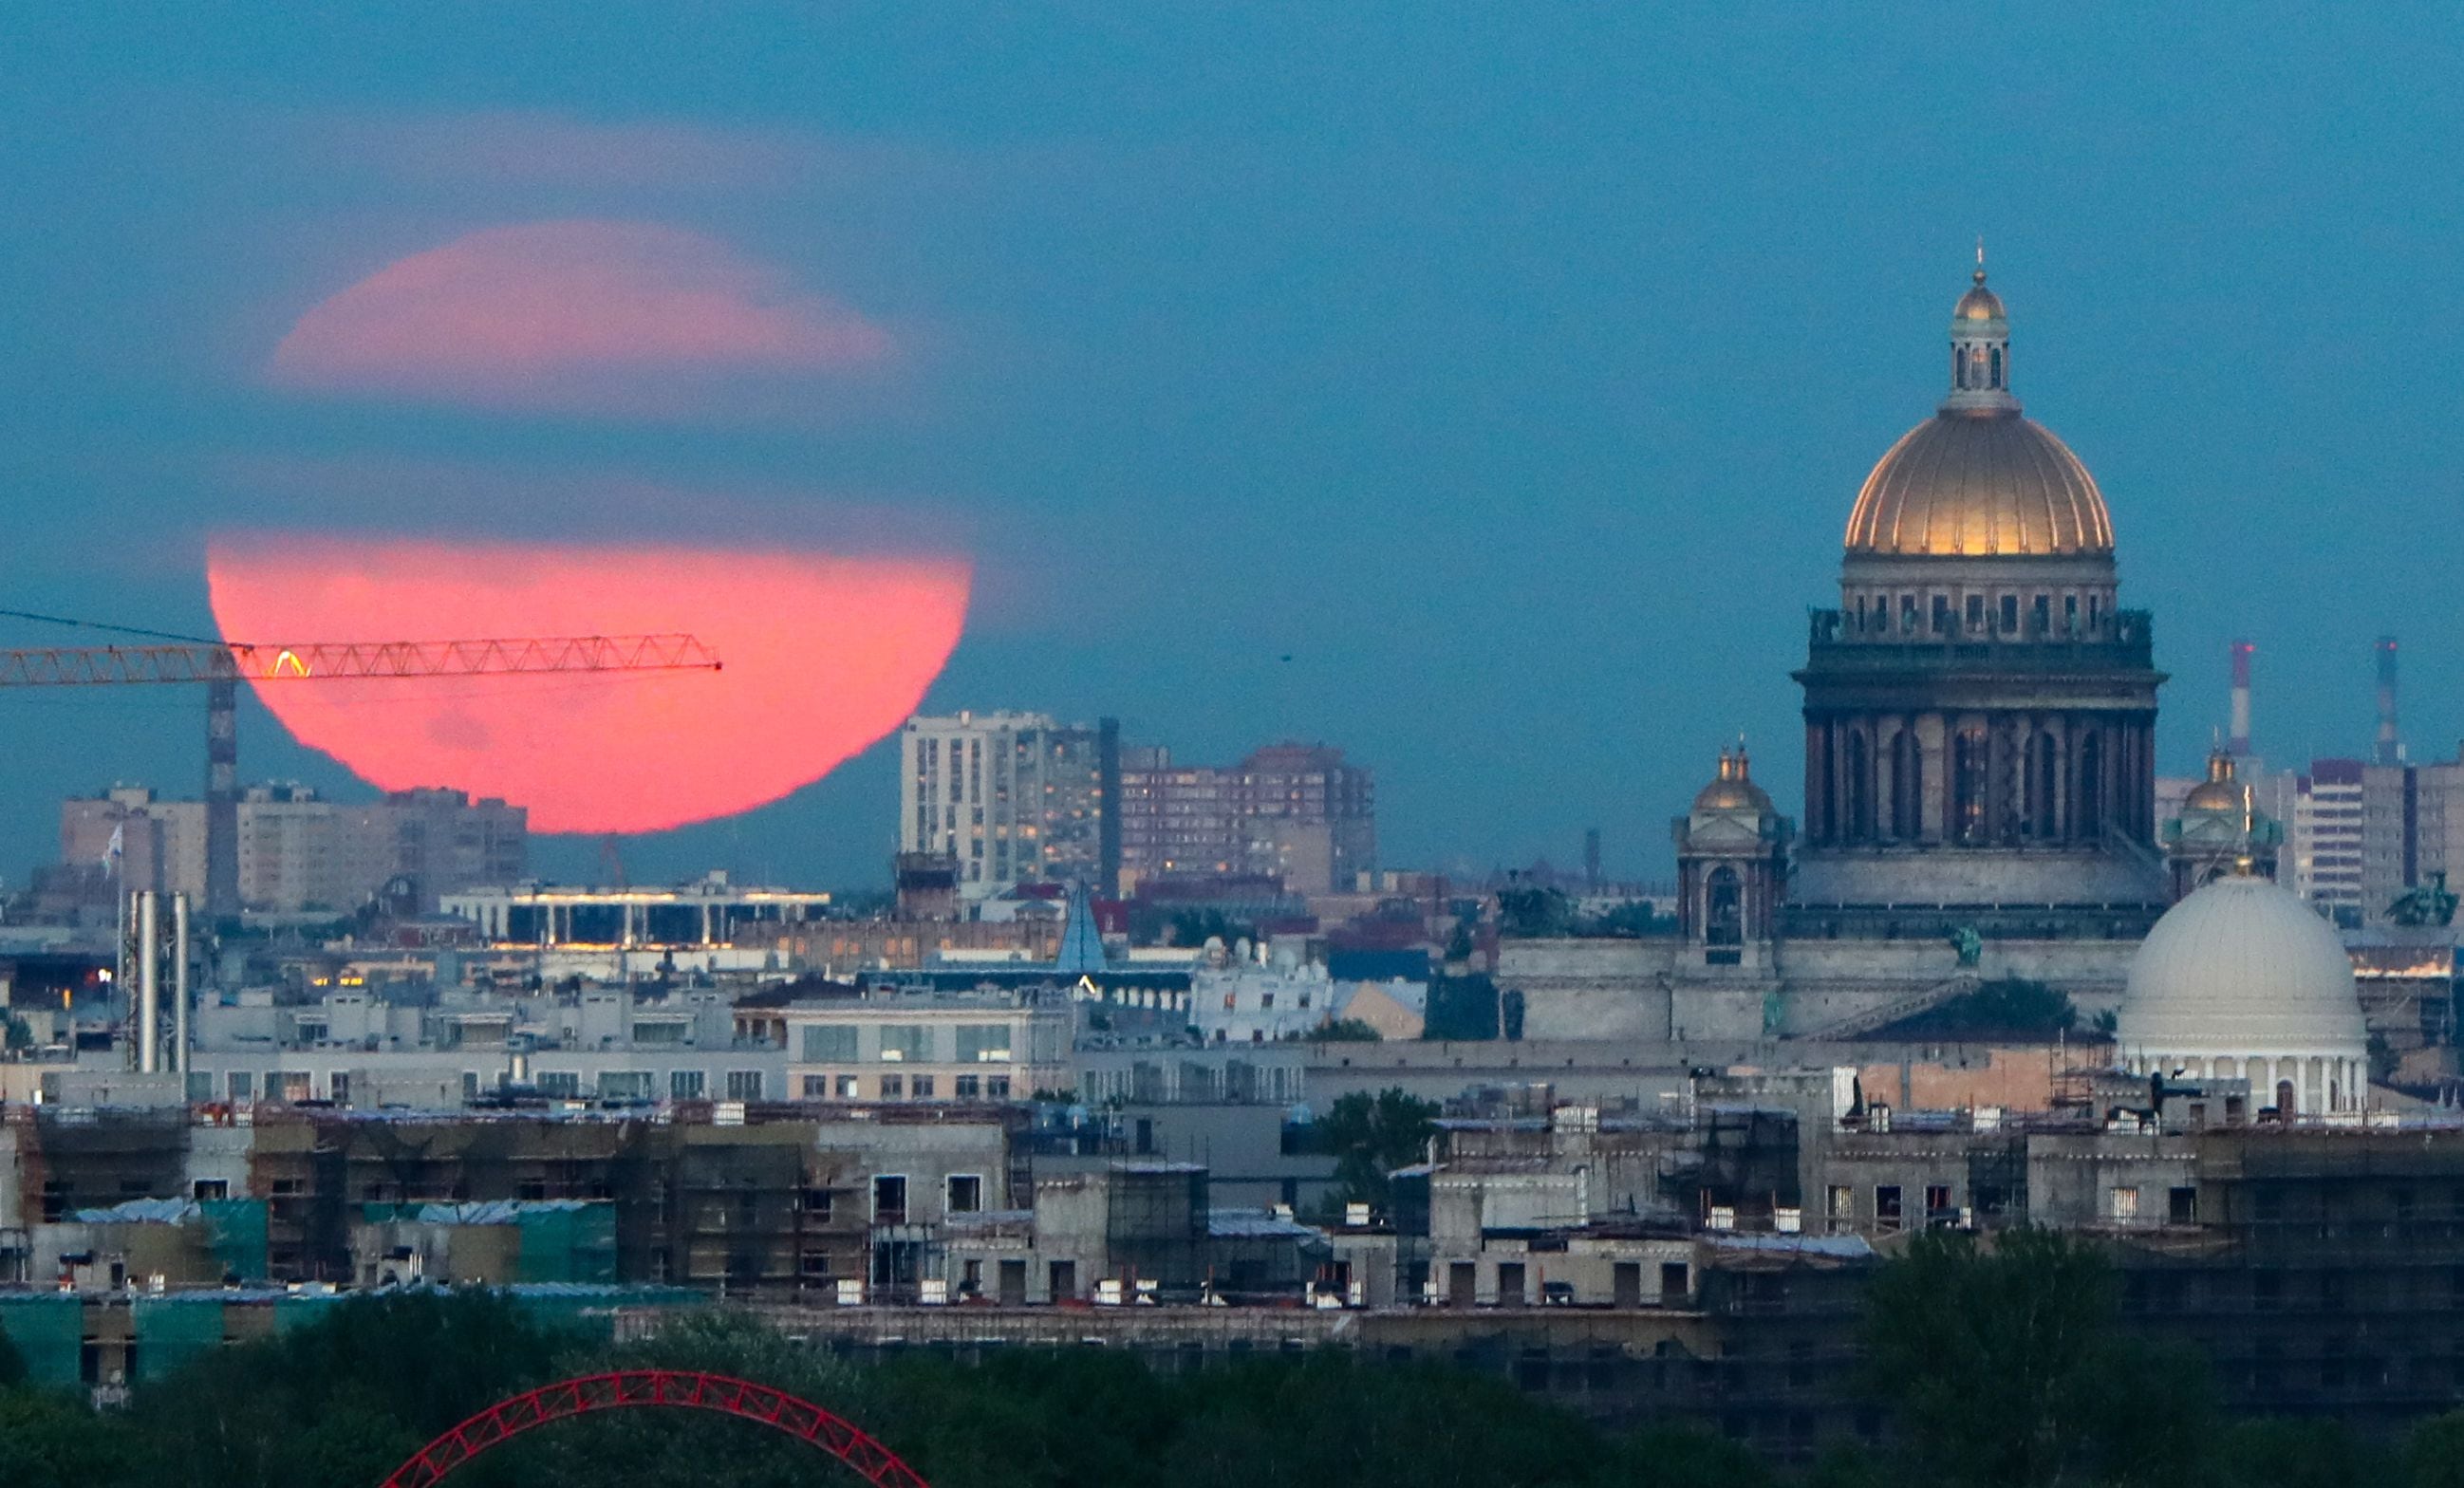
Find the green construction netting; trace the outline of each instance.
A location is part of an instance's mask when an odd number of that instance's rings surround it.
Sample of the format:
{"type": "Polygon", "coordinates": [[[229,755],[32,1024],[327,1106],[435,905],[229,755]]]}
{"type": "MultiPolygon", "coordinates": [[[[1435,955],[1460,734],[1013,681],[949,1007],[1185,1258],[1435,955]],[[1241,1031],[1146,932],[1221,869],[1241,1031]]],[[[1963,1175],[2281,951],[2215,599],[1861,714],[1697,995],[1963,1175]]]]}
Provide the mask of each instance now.
{"type": "Polygon", "coordinates": [[[72,1294],[31,1294],[0,1297],[0,1327],[24,1362],[31,1381],[39,1385],[74,1387],[82,1382],[81,1356],[83,1338],[82,1307],[79,1298],[72,1294]]]}
{"type": "Polygon", "coordinates": [[[617,1279],[615,1220],[612,1204],[592,1204],[579,1207],[523,1211],[517,1219],[520,1241],[515,1279],[524,1283],[542,1282],[613,1283],[617,1279]]]}
{"type": "Polygon", "coordinates": [[[132,1324],[136,1346],[135,1374],[140,1382],[162,1379],[201,1353],[214,1349],[224,1343],[225,1314],[222,1299],[212,1296],[140,1297],[132,1302],[132,1324]]]}
{"type": "Polygon", "coordinates": [[[280,1298],[274,1303],[274,1331],[279,1333],[297,1326],[314,1324],[326,1315],[323,1309],[330,1308],[345,1299],[346,1294],[303,1293],[280,1298]]]}
{"type": "Polygon", "coordinates": [[[268,1275],[268,1204],[260,1199],[202,1200],[201,1206],[208,1228],[209,1245],[228,1274],[252,1282],[264,1280],[268,1275]]]}

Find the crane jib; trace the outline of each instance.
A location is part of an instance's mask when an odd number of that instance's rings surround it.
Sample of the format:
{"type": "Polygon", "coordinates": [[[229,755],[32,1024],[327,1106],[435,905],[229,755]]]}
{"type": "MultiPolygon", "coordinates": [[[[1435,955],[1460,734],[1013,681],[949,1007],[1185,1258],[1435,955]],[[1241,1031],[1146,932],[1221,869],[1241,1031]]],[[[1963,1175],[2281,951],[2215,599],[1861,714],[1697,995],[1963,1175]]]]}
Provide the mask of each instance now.
{"type": "Polygon", "coordinates": [[[688,633],[638,635],[272,645],[166,645],[0,650],[0,687],[190,683],[242,680],[263,682],[671,670],[719,670],[722,663],[711,648],[688,633]]]}

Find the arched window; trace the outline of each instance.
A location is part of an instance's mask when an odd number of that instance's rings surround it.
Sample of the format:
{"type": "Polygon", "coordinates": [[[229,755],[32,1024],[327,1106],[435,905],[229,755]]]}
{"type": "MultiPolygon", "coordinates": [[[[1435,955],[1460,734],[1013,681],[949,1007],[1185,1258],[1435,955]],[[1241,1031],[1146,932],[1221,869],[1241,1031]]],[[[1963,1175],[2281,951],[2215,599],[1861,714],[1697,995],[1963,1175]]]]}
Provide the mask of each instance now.
{"type": "Polygon", "coordinates": [[[2290,1117],[2298,1110],[2296,1090],[2293,1081],[2283,1080],[2277,1082],[2276,1088],[2276,1107],[2279,1116],[2290,1117]]]}
{"type": "Polygon", "coordinates": [[[1988,741],[1983,729],[1962,729],[1953,738],[1951,838],[1961,843],[1984,842],[1987,835],[1988,741]]]}
{"type": "Polygon", "coordinates": [[[1922,764],[1912,729],[1902,728],[1893,737],[1891,760],[1891,804],[1892,837],[1903,842],[1913,842],[1919,837],[1922,826],[1922,764]]]}
{"type": "Polygon", "coordinates": [[[1846,822],[1849,839],[1854,842],[1869,842],[1874,834],[1870,766],[1866,738],[1860,732],[1851,731],[1845,751],[1847,781],[1846,822]]]}
{"type": "Polygon", "coordinates": [[[1990,350],[1990,374],[1989,388],[1999,389],[2002,385],[2003,365],[2001,349],[1996,347],[1990,350]]]}
{"type": "Polygon", "coordinates": [[[1743,939],[1742,888],[1739,876],[1734,868],[1724,865],[1712,870],[1705,881],[1705,943],[1713,946],[1739,946],[1743,939]]]}

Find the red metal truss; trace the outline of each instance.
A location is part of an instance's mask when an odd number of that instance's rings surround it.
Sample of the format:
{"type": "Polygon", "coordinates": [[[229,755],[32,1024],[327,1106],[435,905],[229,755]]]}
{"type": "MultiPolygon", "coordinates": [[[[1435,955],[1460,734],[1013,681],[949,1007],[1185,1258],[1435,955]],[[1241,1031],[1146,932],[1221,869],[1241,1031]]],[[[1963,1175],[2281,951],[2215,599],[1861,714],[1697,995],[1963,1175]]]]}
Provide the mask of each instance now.
{"type": "Polygon", "coordinates": [[[386,1478],[382,1488],[429,1488],[479,1454],[529,1430],[562,1419],[609,1410],[649,1407],[696,1409],[737,1416],[787,1433],[836,1458],[877,1488],[930,1488],[926,1481],[878,1441],[849,1422],[816,1405],[774,1389],[739,1379],[701,1372],[644,1369],[583,1376],[550,1385],[501,1401],[437,1437],[386,1478]]]}
{"type": "Polygon", "coordinates": [[[162,645],[0,650],[0,688],[36,686],[382,678],[720,668],[719,658],[706,646],[689,633],[642,635],[277,645],[162,645]]]}

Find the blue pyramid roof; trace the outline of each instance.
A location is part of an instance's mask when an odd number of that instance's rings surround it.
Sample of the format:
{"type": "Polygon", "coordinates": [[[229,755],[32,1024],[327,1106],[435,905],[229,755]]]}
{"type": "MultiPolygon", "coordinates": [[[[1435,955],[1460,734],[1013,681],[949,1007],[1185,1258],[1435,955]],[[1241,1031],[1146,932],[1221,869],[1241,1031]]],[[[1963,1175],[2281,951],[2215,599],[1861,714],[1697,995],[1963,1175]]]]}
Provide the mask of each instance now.
{"type": "Polygon", "coordinates": [[[1056,957],[1055,969],[1064,974],[1080,975],[1106,971],[1108,957],[1092,915],[1090,892],[1083,882],[1072,883],[1068,897],[1065,928],[1056,957]]]}

